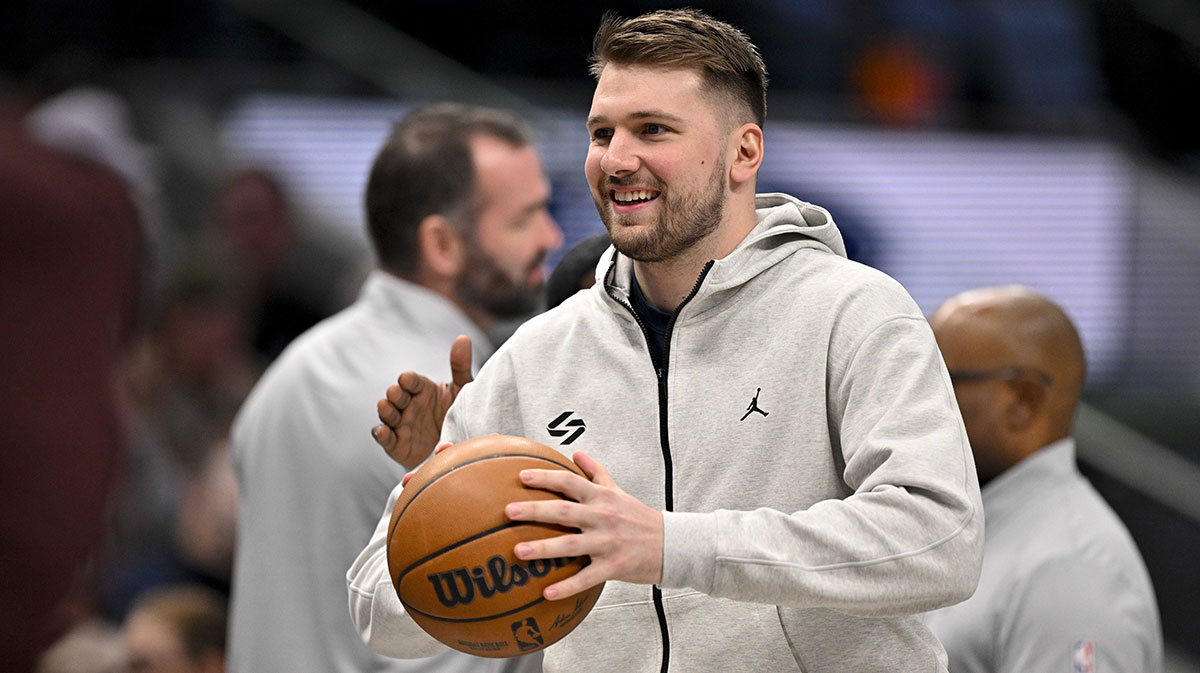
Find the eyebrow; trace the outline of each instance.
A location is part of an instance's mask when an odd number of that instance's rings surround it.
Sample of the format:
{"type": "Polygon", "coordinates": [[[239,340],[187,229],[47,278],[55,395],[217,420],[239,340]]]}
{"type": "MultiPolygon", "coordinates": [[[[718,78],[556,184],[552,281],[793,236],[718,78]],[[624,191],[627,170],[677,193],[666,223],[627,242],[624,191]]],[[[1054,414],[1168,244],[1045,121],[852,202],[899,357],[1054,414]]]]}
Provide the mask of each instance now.
{"type": "MultiPolygon", "coordinates": [[[[684,123],[684,119],[675,115],[659,110],[640,110],[628,114],[626,118],[633,120],[652,118],[667,121],[674,123],[684,123]]],[[[588,127],[609,123],[607,117],[600,115],[595,115],[588,118],[586,125],[588,127]]]]}

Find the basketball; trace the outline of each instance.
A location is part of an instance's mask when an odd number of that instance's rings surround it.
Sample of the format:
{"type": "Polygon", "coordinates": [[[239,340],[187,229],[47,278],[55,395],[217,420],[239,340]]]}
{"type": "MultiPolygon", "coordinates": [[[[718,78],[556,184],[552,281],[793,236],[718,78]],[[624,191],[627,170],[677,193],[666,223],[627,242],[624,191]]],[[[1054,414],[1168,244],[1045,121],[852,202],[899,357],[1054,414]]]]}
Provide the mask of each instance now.
{"type": "Polygon", "coordinates": [[[559,526],[507,519],[503,508],[511,502],[562,498],[559,493],[525,487],[518,476],[522,469],[562,469],[585,476],[575,463],[559,452],[534,441],[514,436],[491,435],[464,441],[432,457],[413,474],[396,503],[390,520],[387,547],[389,575],[406,612],[431,636],[457,650],[482,657],[510,657],[537,651],[561,639],[581,622],[599,598],[603,584],[564,599],[547,602],[542,595],[543,588],[575,574],[589,563],[588,557],[561,558],[521,561],[513,554],[515,544],[579,531],[559,526]]]}

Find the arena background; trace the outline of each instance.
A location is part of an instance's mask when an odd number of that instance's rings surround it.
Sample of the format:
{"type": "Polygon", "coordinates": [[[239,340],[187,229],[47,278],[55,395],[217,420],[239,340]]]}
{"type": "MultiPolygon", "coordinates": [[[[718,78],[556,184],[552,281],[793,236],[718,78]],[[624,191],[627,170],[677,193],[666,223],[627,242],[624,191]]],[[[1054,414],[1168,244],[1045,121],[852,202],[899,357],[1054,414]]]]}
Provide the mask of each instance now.
{"type": "Polygon", "coordinates": [[[1082,467],[1127,523],[1144,554],[1158,594],[1172,670],[1199,670],[1200,650],[1200,466],[1200,357],[1195,356],[1200,324],[1200,116],[1200,3],[1157,0],[829,0],[741,2],[485,2],[477,0],[122,1],[49,0],[6,4],[0,11],[0,51],[6,76],[37,86],[41,93],[90,92],[65,103],[64,119],[93,119],[84,134],[115,135],[135,150],[132,162],[156,247],[151,282],[161,282],[178,262],[179,242],[206,225],[214,186],[237,166],[263,167],[280,177],[299,216],[305,236],[350,270],[333,291],[344,304],[369,261],[359,201],[367,167],[391,122],[413,104],[443,99],[507,106],[532,119],[554,188],[553,210],[570,244],[601,229],[581,174],[587,139],[582,123],[592,90],[585,63],[592,33],[604,8],[632,14],[658,7],[693,5],[744,28],[762,49],[772,77],[761,191],[786,191],[829,208],[846,233],[852,256],[899,278],[927,312],[958,290],[985,284],[1023,282],[1061,302],[1080,326],[1092,366],[1078,430],[1082,467]]]}

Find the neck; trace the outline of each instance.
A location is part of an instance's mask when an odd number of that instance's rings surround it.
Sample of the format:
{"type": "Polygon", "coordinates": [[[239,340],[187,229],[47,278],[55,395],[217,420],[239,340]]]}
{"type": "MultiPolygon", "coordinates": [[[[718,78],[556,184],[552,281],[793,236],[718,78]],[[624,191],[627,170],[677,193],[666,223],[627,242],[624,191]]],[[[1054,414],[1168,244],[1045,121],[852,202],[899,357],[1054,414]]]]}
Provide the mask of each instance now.
{"type": "MultiPolygon", "coordinates": [[[[731,253],[757,224],[752,200],[749,208],[743,207],[736,210],[737,216],[726,220],[709,235],[686,250],[669,259],[652,262],[634,261],[635,278],[647,300],[657,309],[668,312],[674,312],[692,291],[701,272],[708,261],[722,259],[731,253]]],[[[732,199],[728,205],[733,206],[732,199]]]]}
{"type": "Polygon", "coordinates": [[[490,328],[495,321],[495,317],[477,306],[463,300],[457,292],[457,284],[454,279],[431,272],[428,268],[422,267],[412,274],[401,274],[386,268],[382,269],[391,274],[421,286],[442,296],[459,308],[467,317],[484,331],[490,328]]]}
{"type": "Polygon", "coordinates": [[[462,310],[467,317],[485,332],[492,326],[495,321],[494,316],[480,309],[465,302],[458,300],[456,296],[446,295],[452,302],[462,310]]]}
{"type": "Polygon", "coordinates": [[[656,262],[634,262],[635,279],[647,301],[657,309],[667,312],[673,312],[691,292],[705,263],[710,259],[706,256],[684,259],[678,256],[672,259],[656,262]]]}

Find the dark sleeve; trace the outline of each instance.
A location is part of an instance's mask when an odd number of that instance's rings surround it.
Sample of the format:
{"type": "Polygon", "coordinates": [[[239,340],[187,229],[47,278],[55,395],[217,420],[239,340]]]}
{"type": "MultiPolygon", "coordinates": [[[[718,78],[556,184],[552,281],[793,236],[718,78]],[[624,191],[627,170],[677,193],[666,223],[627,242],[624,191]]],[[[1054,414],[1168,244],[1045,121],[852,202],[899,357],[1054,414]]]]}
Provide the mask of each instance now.
{"type": "Polygon", "coordinates": [[[105,167],[38,146],[21,135],[15,126],[0,127],[0,423],[4,437],[0,458],[0,618],[0,650],[17,659],[14,670],[31,670],[35,656],[55,637],[53,614],[71,587],[80,566],[101,538],[103,516],[122,450],[115,391],[115,371],[120,352],[134,322],[140,287],[141,234],[136,210],[125,184],[105,167]]]}

